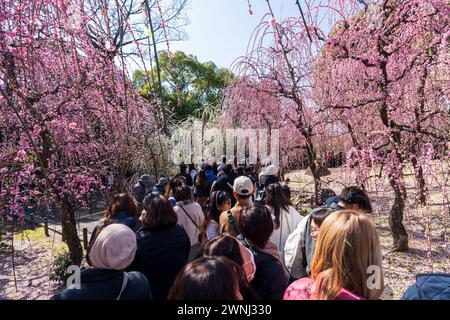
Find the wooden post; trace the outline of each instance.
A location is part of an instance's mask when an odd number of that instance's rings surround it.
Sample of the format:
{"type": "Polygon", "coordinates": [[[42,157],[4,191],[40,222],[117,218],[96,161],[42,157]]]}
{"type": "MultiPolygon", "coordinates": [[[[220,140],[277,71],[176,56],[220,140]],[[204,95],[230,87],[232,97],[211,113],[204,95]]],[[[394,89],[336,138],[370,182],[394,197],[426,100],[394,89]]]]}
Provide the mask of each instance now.
{"type": "Polygon", "coordinates": [[[34,215],[32,212],[30,215],[30,222],[31,228],[32,230],[36,229],[34,227],[34,215]]]}
{"type": "Polygon", "coordinates": [[[83,228],[83,241],[85,250],[89,249],[88,248],[88,232],[87,228],[83,228]]]}
{"type": "Polygon", "coordinates": [[[44,228],[45,236],[49,237],[50,235],[49,236],[48,223],[48,219],[46,218],[44,218],[44,228]]]}

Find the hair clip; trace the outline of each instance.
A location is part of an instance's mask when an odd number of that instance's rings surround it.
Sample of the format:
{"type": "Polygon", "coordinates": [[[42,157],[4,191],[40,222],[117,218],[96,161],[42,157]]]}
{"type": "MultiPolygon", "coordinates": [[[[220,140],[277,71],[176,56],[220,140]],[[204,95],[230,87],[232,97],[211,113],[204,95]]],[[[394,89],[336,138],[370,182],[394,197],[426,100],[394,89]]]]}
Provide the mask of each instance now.
{"type": "Polygon", "coordinates": [[[345,238],[344,242],[347,246],[352,247],[351,243],[346,239],[345,238]]]}

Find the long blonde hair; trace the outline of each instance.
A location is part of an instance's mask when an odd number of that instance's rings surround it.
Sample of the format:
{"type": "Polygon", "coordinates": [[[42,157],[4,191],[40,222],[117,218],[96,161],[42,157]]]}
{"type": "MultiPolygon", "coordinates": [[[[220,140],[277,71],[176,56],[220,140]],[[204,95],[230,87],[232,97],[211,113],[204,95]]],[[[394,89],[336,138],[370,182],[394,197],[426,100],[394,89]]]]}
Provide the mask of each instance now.
{"type": "Polygon", "coordinates": [[[312,261],[311,275],[315,286],[314,294],[316,299],[332,300],[336,298],[340,291],[344,288],[366,299],[377,299],[382,293],[384,286],[381,250],[377,231],[371,220],[363,213],[351,210],[336,211],[326,218],[320,228],[320,232],[312,261]],[[368,270],[369,266],[379,267],[381,280],[377,289],[369,289],[368,282],[368,270]]]}

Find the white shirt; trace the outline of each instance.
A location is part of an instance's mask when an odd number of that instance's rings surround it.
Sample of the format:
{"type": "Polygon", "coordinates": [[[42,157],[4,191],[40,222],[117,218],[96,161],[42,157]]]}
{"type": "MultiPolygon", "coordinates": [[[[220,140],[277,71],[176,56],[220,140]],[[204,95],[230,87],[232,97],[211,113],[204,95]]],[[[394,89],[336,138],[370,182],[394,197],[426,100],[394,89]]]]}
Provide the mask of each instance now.
{"type": "Polygon", "coordinates": [[[204,219],[204,215],[201,206],[195,202],[191,202],[187,204],[183,204],[179,202],[174,208],[174,210],[178,217],[178,224],[182,225],[189,237],[192,246],[198,243],[198,239],[200,230],[198,229],[203,225],[204,219]],[[190,215],[190,219],[186,213],[186,212],[190,215]],[[192,218],[196,225],[191,221],[192,218]],[[196,224],[198,227],[197,229],[196,224]]]}
{"type": "MultiPolygon", "coordinates": [[[[271,236],[270,241],[277,245],[280,252],[284,251],[285,242],[289,235],[294,231],[298,224],[303,218],[299,212],[292,206],[289,206],[289,211],[281,209],[280,212],[280,218],[279,216],[280,225],[277,230],[274,222],[274,230],[271,236]]],[[[275,217],[273,213],[273,207],[269,206],[266,206],[272,214],[272,219],[275,220],[275,217]]]]}

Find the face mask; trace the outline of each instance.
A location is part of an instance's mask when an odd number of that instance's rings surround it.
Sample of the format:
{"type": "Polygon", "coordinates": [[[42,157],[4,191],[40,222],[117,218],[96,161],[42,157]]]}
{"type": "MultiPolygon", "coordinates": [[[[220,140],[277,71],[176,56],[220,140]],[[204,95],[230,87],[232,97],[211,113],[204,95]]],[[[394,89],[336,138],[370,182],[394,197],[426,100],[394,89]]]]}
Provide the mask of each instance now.
{"type": "Polygon", "coordinates": [[[238,240],[243,263],[242,268],[244,269],[247,279],[250,282],[254,278],[256,270],[256,265],[254,261],[254,257],[251,251],[243,245],[238,240]]]}

